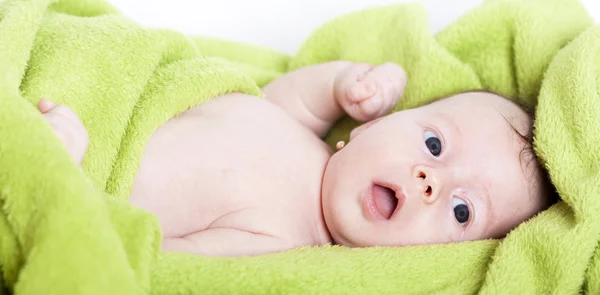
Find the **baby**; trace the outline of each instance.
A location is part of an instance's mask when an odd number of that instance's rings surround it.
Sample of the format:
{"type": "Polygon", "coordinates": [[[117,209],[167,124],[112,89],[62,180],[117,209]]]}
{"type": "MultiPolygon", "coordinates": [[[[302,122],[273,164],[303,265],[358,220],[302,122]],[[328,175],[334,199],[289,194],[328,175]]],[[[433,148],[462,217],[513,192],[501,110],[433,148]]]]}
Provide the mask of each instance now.
{"type": "MultiPolygon", "coordinates": [[[[362,63],[336,61],[298,69],[273,81],[263,89],[266,99],[238,93],[222,95],[186,111],[159,128],[147,143],[130,198],[132,204],[156,215],[163,233],[162,250],[213,256],[256,255],[287,250],[301,246],[333,243],[354,247],[424,245],[503,237],[513,228],[549,206],[549,184],[531,149],[532,118],[516,104],[500,96],[486,92],[472,92],[457,94],[418,108],[388,114],[403,94],[407,78],[404,70],[396,64],[386,63],[378,66],[362,63]],[[335,153],[321,140],[336,121],[346,114],[364,123],[352,131],[347,145],[335,153]]],[[[48,100],[41,100],[38,107],[75,159],[81,163],[86,151],[88,139],[85,127],[74,112],[64,105],[58,106],[48,100]]]]}

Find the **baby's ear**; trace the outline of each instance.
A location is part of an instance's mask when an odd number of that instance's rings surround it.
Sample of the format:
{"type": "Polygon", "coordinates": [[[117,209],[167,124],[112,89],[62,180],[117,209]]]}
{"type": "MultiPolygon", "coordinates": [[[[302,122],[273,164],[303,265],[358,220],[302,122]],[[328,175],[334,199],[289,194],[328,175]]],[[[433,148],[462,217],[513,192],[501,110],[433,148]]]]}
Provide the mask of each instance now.
{"type": "Polygon", "coordinates": [[[351,141],[355,138],[361,133],[369,128],[379,121],[385,117],[379,117],[379,118],[372,120],[357,127],[353,129],[350,133],[350,141],[351,141]]]}

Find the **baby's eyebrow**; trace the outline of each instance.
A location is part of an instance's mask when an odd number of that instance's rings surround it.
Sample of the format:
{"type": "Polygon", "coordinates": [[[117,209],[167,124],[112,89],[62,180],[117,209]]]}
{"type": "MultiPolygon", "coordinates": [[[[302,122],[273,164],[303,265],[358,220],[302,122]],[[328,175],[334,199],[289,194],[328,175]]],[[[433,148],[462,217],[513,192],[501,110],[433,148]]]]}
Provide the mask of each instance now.
{"type": "Polygon", "coordinates": [[[439,112],[438,115],[441,120],[444,124],[445,126],[449,126],[455,134],[461,135],[460,130],[457,125],[452,118],[448,114],[443,112],[439,112]]]}
{"type": "Polygon", "coordinates": [[[493,212],[492,207],[493,207],[491,195],[488,186],[484,186],[483,195],[475,194],[475,197],[482,206],[484,208],[484,212],[476,212],[475,214],[476,218],[475,222],[479,223],[481,227],[485,227],[485,226],[489,225],[490,221],[493,220],[493,212]]]}

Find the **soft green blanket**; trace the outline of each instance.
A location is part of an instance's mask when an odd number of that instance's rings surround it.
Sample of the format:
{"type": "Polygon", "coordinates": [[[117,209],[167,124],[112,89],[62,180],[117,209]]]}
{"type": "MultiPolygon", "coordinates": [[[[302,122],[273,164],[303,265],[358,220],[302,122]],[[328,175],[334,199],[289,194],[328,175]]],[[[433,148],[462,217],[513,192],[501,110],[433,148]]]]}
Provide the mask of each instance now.
{"type": "MultiPolygon", "coordinates": [[[[172,31],[144,29],[101,0],[5,0],[0,7],[0,284],[15,294],[432,294],[546,294],[600,293],[600,252],[595,250],[600,236],[600,156],[600,107],[599,100],[600,66],[600,27],[592,27],[591,19],[577,0],[489,0],[435,36],[431,35],[424,9],[417,5],[382,7],[346,15],[317,30],[294,57],[260,48],[219,40],[188,37],[172,31]],[[418,247],[351,249],[336,246],[310,247],[258,257],[214,258],[159,252],[160,232],[154,217],[130,206],[126,201],[146,141],[155,129],[180,112],[217,95],[234,91],[260,95],[260,86],[297,67],[338,59],[377,63],[394,60],[406,69],[410,79],[404,97],[396,109],[418,106],[444,95],[470,89],[490,89],[533,107],[538,103],[535,150],[545,163],[563,201],[514,230],[506,239],[418,247]],[[34,105],[43,96],[71,106],[82,119],[90,135],[90,146],[82,168],[73,162],[34,105]]],[[[327,139],[331,141],[345,138],[354,121],[343,119],[327,139]]]]}

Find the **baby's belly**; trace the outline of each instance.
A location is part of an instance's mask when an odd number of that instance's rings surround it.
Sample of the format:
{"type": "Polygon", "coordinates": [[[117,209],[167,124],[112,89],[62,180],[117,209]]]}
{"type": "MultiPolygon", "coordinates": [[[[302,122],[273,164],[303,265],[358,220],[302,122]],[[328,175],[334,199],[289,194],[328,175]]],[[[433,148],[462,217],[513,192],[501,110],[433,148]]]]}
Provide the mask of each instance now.
{"type": "Polygon", "coordinates": [[[224,227],[228,216],[244,210],[252,210],[261,217],[246,222],[255,231],[273,231],[272,227],[302,227],[301,222],[320,213],[320,188],[322,174],[329,156],[329,151],[323,142],[274,105],[263,99],[240,94],[229,94],[214,99],[171,120],[156,131],[147,144],[133,188],[130,202],[156,215],[165,237],[179,237],[215,226],[224,227]]]}

